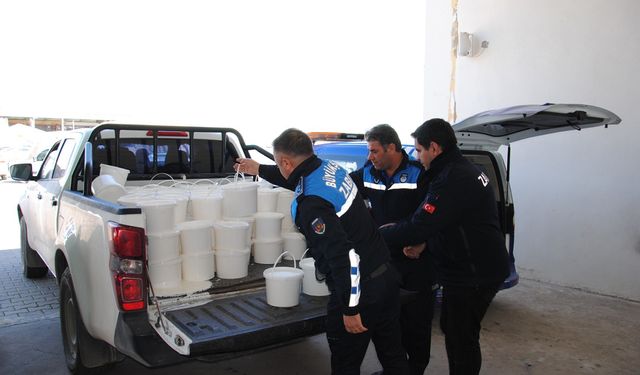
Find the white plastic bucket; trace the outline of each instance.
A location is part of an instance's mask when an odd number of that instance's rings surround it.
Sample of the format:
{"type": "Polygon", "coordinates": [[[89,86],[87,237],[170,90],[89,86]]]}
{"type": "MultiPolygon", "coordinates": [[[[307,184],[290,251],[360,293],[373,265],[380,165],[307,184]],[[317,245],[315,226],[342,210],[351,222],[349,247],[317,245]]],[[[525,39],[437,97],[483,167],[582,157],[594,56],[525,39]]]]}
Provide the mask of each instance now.
{"type": "Polygon", "coordinates": [[[247,238],[249,231],[249,224],[242,221],[218,221],[214,223],[215,239],[215,250],[240,250],[248,248],[250,242],[247,242],[247,238]]]}
{"type": "Polygon", "coordinates": [[[286,256],[286,259],[291,259],[292,255],[295,259],[301,259],[304,253],[307,248],[306,239],[304,235],[298,232],[291,232],[282,234],[283,242],[283,250],[290,254],[290,256],[286,256]]]}
{"type": "Polygon", "coordinates": [[[138,202],[138,206],[141,207],[145,215],[146,221],[146,233],[154,233],[172,231],[175,226],[175,218],[174,220],[176,202],[172,200],[149,200],[145,199],[138,202]]]}
{"type": "Polygon", "coordinates": [[[258,264],[271,264],[277,260],[282,253],[283,247],[283,242],[281,238],[274,239],[266,239],[264,240],[256,239],[253,244],[253,248],[254,262],[258,264]]]}
{"type": "Polygon", "coordinates": [[[220,220],[222,217],[222,206],[223,198],[221,194],[215,193],[210,194],[198,192],[199,193],[193,193],[191,199],[191,211],[194,220],[220,220]]]}
{"type": "Polygon", "coordinates": [[[291,213],[291,204],[294,196],[294,192],[290,190],[282,188],[273,189],[278,191],[278,197],[276,211],[282,213],[286,215],[291,216],[290,211],[291,213]]]}
{"type": "Polygon", "coordinates": [[[250,254],[250,249],[248,248],[241,250],[215,250],[215,255],[216,269],[217,277],[221,279],[236,279],[246,277],[248,274],[248,269],[250,254]]]}
{"type": "Polygon", "coordinates": [[[182,261],[180,257],[159,262],[149,262],[148,267],[149,273],[149,277],[154,288],[172,288],[180,286],[182,277],[181,270],[181,265],[182,261]]]}
{"type": "Polygon", "coordinates": [[[330,292],[325,282],[323,281],[321,282],[316,279],[315,264],[315,259],[311,258],[304,258],[299,261],[299,264],[304,274],[302,282],[302,289],[303,293],[312,296],[326,296],[330,294],[330,292]]]}
{"type": "Polygon", "coordinates": [[[266,269],[263,273],[266,285],[266,289],[267,303],[272,306],[277,307],[292,307],[299,304],[299,297],[301,289],[301,284],[304,274],[302,270],[295,267],[295,258],[294,261],[294,267],[276,267],[276,265],[285,253],[282,253],[275,262],[273,267],[266,269]]]}
{"type": "Polygon", "coordinates": [[[222,186],[223,198],[223,217],[241,217],[250,216],[257,212],[257,192],[258,184],[253,182],[247,182],[241,181],[224,185],[222,186]]]}
{"type": "Polygon", "coordinates": [[[270,188],[266,188],[260,187],[257,192],[257,212],[276,212],[279,193],[279,191],[270,188]]]}
{"type": "Polygon", "coordinates": [[[212,279],[215,275],[215,255],[213,251],[209,250],[209,251],[198,253],[182,254],[182,276],[184,280],[191,281],[203,281],[212,279]]]}
{"type": "Polygon", "coordinates": [[[126,191],[123,185],[119,184],[112,176],[108,175],[102,175],[95,178],[92,183],[91,188],[93,194],[98,198],[114,203],[118,202],[118,199],[125,195],[126,191]]]}
{"type": "Polygon", "coordinates": [[[187,213],[189,198],[188,192],[180,190],[175,188],[171,188],[170,190],[154,192],[149,198],[154,199],[167,199],[174,200],[176,203],[174,217],[175,224],[179,224],[187,220],[187,213]]]}
{"type": "Polygon", "coordinates": [[[251,243],[252,238],[255,237],[255,219],[252,215],[248,217],[240,217],[236,218],[228,217],[223,217],[224,222],[225,221],[234,221],[243,222],[247,223],[249,227],[246,233],[246,243],[248,247],[251,243]]]}
{"type": "Polygon", "coordinates": [[[180,232],[180,236],[182,251],[183,254],[191,254],[200,253],[212,250],[212,237],[211,235],[212,225],[211,221],[201,220],[197,221],[192,221],[184,222],[178,225],[178,229],[180,232]]]}
{"type": "Polygon", "coordinates": [[[109,175],[113,177],[116,181],[118,183],[123,186],[126,184],[127,178],[130,171],[126,169],[111,165],[105,164],[100,164],[100,174],[101,176],[105,175],[109,175]]]}
{"type": "Polygon", "coordinates": [[[277,239],[281,237],[282,223],[284,216],[283,214],[276,212],[259,212],[254,215],[255,221],[255,236],[256,240],[260,240],[277,239]]]}
{"type": "Polygon", "coordinates": [[[147,254],[149,262],[159,262],[166,261],[177,258],[180,253],[179,231],[168,231],[166,232],[148,233],[147,236],[148,239],[147,254]]]}

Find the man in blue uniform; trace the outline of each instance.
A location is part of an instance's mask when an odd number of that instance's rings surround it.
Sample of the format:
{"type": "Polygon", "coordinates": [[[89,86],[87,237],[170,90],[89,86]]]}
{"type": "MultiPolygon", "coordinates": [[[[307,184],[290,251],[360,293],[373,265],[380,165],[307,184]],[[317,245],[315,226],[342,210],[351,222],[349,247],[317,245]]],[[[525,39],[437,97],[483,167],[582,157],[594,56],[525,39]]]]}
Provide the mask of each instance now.
{"type": "MultiPolygon", "coordinates": [[[[350,174],[363,198],[369,201],[371,214],[379,226],[411,218],[412,214],[425,197],[427,190],[427,181],[424,168],[418,161],[411,160],[403,149],[398,135],[392,127],[385,123],[372,128],[365,134],[368,150],[368,161],[363,167],[350,174]]],[[[391,263],[400,273],[402,288],[411,292],[402,305],[400,319],[402,331],[402,341],[409,358],[410,374],[415,375],[422,375],[429,363],[431,342],[431,324],[435,299],[436,279],[432,261],[428,253],[424,253],[417,259],[410,259],[403,254],[402,247],[390,247],[391,263]]]]}
{"type": "Polygon", "coordinates": [[[451,125],[442,119],[432,119],[423,124],[412,134],[421,163],[427,171],[428,187],[427,195],[410,220],[381,228],[385,240],[394,246],[408,246],[404,251],[408,257],[418,257],[426,249],[434,258],[439,281],[443,286],[443,300],[441,310],[441,327],[444,333],[450,374],[478,374],[481,366],[481,355],[479,337],[482,320],[501,283],[509,274],[508,255],[499,222],[496,202],[489,178],[463,157],[457,146],[457,140],[451,125]]]}
{"type": "Polygon", "coordinates": [[[327,338],[331,353],[332,374],[358,374],[370,340],[374,343],[378,357],[386,374],[408,374],[406,354],[402,347],[398,317],[399,313],[398,278],[388,265],[389,253],[353,181],[345,170],[334,163],[317,158],[314,154],[311,140],[306,133],[296,129],[287,129],[273,141],[274,155],[277,167],[260,165],[249,159],[238,159],[236,170],[251,174],[257,173],[268,181],[289,188],[295,188],[295,197],[291,207],[293,219],[300,232],[304,234],[315,262],[317,271],[324,276],[331,293],[327,309],[327,338]]]}

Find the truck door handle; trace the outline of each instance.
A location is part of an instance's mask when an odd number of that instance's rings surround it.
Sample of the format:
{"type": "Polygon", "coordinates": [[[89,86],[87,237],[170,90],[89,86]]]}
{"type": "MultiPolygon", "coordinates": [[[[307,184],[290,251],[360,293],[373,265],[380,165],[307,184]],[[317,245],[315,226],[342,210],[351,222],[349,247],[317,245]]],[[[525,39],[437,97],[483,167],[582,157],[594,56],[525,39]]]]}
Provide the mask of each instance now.
{"type": "Polygon", "coordinates": [[[53,206],[57,206],[57,202],[58,203],[56,198],[54,197],[52,197],[51,200],[51,205],[53,206]]]}
{"type": "Polygon", "coordinates": [[[42,199],[42,196],[40,192],[38,192],[37,197],[37,199],[42,199]]]}

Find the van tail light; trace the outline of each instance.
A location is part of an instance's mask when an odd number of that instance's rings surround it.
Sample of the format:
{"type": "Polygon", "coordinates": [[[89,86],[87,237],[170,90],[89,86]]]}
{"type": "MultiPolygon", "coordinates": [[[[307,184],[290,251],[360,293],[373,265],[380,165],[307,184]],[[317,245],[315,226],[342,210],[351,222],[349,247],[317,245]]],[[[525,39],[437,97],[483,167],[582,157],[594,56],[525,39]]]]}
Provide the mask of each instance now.
{"type": "Polygon", "coordinates": [[[115,291],[117,295],[119,306],[122,311],[133,311],[144,310],[146,307],[146,289],[147,291],[145,268],[146,242],[144,229],[137,227],[125,226],[113,222],[109,222],[111,261],[110,266],[115,286],[115,291]]]}

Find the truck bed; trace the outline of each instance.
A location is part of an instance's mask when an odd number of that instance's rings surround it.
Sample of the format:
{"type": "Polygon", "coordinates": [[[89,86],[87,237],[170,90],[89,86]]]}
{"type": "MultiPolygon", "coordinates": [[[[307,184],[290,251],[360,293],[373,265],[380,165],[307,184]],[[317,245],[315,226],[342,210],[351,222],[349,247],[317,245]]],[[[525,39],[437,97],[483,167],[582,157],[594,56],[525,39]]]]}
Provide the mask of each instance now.
{"type": "Polygon", "coordinates": [[[217,297],[209,302],[192,307],[188,307],[166,311],[163,316],[190,342],[189,353],[191,357],[249,350],[323,332],[325,327],[326,308],[328,297],[313,297],[300,293],[300,305],[289,308],[279,308],[268,305],[264,285],[263,270],[272,266],[251,263],[249,267],[249,275],[244,278],[232,280],[212,279],[213,286],[206,292],[217,297]]]}

